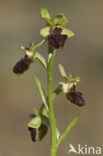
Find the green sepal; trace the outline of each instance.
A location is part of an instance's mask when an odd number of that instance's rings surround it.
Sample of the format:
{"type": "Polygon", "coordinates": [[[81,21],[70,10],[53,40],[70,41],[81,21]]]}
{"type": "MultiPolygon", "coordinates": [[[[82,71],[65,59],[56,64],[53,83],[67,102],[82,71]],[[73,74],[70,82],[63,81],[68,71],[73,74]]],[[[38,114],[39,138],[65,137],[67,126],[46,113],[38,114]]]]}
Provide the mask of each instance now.
{"type": "Polygon", "coordinates": [[[79,77],[73,78],[72,77],[71,73],[70,76],[69,74],[67,79],[68,87],[68,92],[73,86],[74,84],[76,86],[79,81],[80,83],[80,78],[79,77]]]}
{"type": "Polygon", "coordinates": [[[35,117],[30,121],[29,120],[28,127],[33,128],[39,128],[41,124],[41,119],[39,115],[35,117]]]}
{"type": "Polygon", "coordinates": [[[59,70],[61,74],[62,77],[67,79],[67,76],[63,66],[60,64],[59,65],[59,70]]]}
{"type": "Polygon", "coordinates": [[[38,78],[35,76],[35,80],[40,94],[42,101],[45,106],[47,111],[49,110],[46,97],[44,90],[38,78]]]}
{"type": "Polygon", "coordinates": [[[33,113],[34,115],[38,115],[39,114],[38,110],[34,107],[33,108],[33,113]]]}
{"type": "Polygon", "coordinates": [[[53,19],[53,21],[54,25],[58,25],[65,26],[68,21],[68,20],[63,14],[62,12],[61,14],[57,14],[53,19]]]}
{"type": "Polygon", "coordinates": [[[42,125],[38,128],[40,129],[37,129],[38,137],[37,136],[37,141],[40,141],[44,138],[48,131],[48,127],[44,124],[40,124],[42,125]]]}
{"type": "Polygon", "coordinates": [[[49,115],[47,110],[45,106],[44,105],[43,103],[40,108],[39,113],[43,123],[48,126],[49,126],[49,115]]]}
{"type": "Polygon", "coordinates": [[[40,13],[40,14],[43,20],[44,19],[50,19],[50,15],[47,9],[45,8],[41,8],[40,13]]]}
{"type": "Polygon", "coordinates": [[[74,33],[70,30],[66,28],[62,27],[62,34],[64,34],[68,36],[68,38],[75,36],[74,35],[74,33]]]}
{"type": "MultiPolygon", "coordinates": [[[[79,81],[80,83],[80,78],[79,77],[73,78],[72,79],[72,75],[70,74],[65,78],[64,76],[63,79],[64,77],[66,81],[62,82],[59,82],[59,86],[60,85],[62,90],[64,93],[68,93],[73,86],[74,84],[76,86],[79,81]]],[[[65,74],[61,71],[62,72],[62,76],[65,74]]],[[[61,69],[63,70],[62,67],[61,69]]]]}
{"type": "Polygon", "coordinates": [[[55,26],[54,25],[54,24],[53,20],[50,19],[46,19],[47,25],[51,27],[55,26]]]}
{"type": "Polygon", "coordinates": [[[40,31],[40,35],[45,38],[50,34],[50,26],[49,26],[42,28],[40,31]]]}
{"type": "Polygon", "coordinates": [[[40,116],[41,114],[47,117],[48,117],[48,112],[44,104],[42,104],[39,111],[40,116]]]}
{"type": "Polygon", "coordinates": [[[79,77],[73,78],[72,79],[72,75],[70,74],[67,79],[67,82],[73,84],[71,85],[76,85],[79,81],[80,83],[80,78],[79,77]]]}

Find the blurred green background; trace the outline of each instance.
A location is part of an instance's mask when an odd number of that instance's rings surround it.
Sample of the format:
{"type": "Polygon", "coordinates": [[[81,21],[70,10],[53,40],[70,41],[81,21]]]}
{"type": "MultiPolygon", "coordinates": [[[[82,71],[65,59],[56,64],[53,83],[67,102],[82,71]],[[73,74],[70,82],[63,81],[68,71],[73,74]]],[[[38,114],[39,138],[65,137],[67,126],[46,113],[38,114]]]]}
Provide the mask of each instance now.
{"type": "MultiPolygon", "coordinates": [[[[89,0],[51,0],[53,1],[41,0],[10,0],[4,1],[0,0],[0,63],[1,61],[0,70],[0,109],[0,156],[40,156],[42,155],[49,156],[49,133],[40,143],[34,144],[31,140],[30,135],[27,129],[27,124],[29,120],[29,115],[31,112],[34,105],[39,108],[41,104],[41,100],[37,90],[34,78],[35,73],[39,77],[45,89],[46,89],[46,73],[42,67],[38,62],[32,65],[29,71],[20,76],[16,76],[12,71],[14,64],[25,54],[19,50],[20,45],[28,46],[29,42],[39,43],[42,39],[39,34],[40,29],[45,26],[45,22],[41,20],[39,10],[43,7],[48,8],[52,16],[59,12],[63,12],[69,20],[67,27],[71,29],[75,34],[75,36],[67,41],[65,47],[57,52],[55,63],[53,85],[53,90],[57,85],[58,81],[61,80],[57,65],[61,62],[68,73],[71,72],[73,76],[80,76],[82,81],[78,86],[78,90],[83,91],[86,102],[85,108],[79,109],[72,105],[68,104],[63,94],[60,94],[55,101],[55,115],[57,120],[57,124],[60,130],[61,130],[75,117],[78,112],[81,112],[81,117],[69,136],[61,145],[58,154],[60,156],[67,156],[70,143],[77,147],[77,144],[92,146],[103,146],[103,0],[89,0]]],[[[43,47],[38,49],[43,56],[47,58],[47,49],[45,44],[43,47]]]]}

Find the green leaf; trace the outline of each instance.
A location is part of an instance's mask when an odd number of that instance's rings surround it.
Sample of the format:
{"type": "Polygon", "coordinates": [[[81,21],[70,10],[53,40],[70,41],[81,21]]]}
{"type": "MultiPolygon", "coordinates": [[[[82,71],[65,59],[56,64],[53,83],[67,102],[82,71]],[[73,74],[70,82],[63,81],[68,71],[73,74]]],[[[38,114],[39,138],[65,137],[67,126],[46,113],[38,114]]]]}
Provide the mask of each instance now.
{"type": "Polygon", "coordinates": [[[67,134],[68,136],[71,131],[73,127],[74,127],[80,116],[80,114],[78,114],[69,125],[68,125],[66,129],[64,129],[64,130],[60,136],[58,140],[57,145],[59,145],[67,136],[67,134]]]}
{"type": "Polygon", "coordinates": [[[67,76],[65,72],[64,67],[60,64],[59,63],[59,68],[61,75],[63,78],[67,78],[67,76]]]}
{"type": "Polygon", "coordinates": [[[45,58],[43,56],[36,52],[36,54],[35,54],[37,59],[38,59],[43,66],[47,69],[47,64],[45,58]]]}
{"type": "Polygon", "coordinates": [[[50,15],[47,9],[45,8],[41,8],[40,14],[41,14],[42,19],[50,19],[50,15]]]}
{"type": "Polygon", "coordinates": [[[66,17],[61,13],[62,14],[57,14],[53,19],[54,25],[58,25],[65,26],[68,21],[66,17]]]}
{"type": "Polygon", "coordinates": [[[63,27],[62,28],[62,34],[64,34],[68,36],[69,39],[71,37],[74,36],[74,33],[70,30],[63,27]]]}
{"type": "Polygon", "coordinates": [[[50,26],[48,26],[46,27],[41,29],[40,31],[40,35],[46,38],[50,33],[50,26]]]}
{"type": "Polygon", "coordinates": [[[48,109],[49,111],[48,106],[46,96],[44,91],[38,78],[35,76],[35,79],[39,92],[44,105],[45,105],[45,106],[48,112],[48,109]]]}
{"type": "Polygon", "coordinates": [[[28,127],[35,128],[39,128],[41,124],[41,120],[40,116],[36,116],[35,118],[31,120],[28,124],[28,127]]]}

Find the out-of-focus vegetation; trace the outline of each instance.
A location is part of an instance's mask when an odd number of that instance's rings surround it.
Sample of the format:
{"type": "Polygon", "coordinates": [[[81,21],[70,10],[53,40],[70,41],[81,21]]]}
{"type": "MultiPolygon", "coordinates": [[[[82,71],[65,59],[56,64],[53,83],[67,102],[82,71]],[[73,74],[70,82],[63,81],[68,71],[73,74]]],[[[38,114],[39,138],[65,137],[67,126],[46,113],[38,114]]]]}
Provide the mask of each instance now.
{"type": "MultiPolygon", "coordinates": [[[[68,27],[75,32],[75,36],[67,41],[67,42],[62,52],[61,50],[57,51],[56,59],[55,63],[56,67],[54,71],[56,77],[54,80],[55,84],[59,78],[59,73],[57,65],[61,62],[64,66],[68,73],[71,72],[75,76],[79,75],[82,81],[79,86],[80,90],[82,90],[84,94],[86,101],[86,106],[82,109],[69,105],[65,99],[64,95],[60,95],[56,98],[55,113],[59,124],[58,126],[61,131],[63,126],[64,127],[74,118],[75,114],[80,111],[81,115],[80,119],[78,123],[71,133],[69,137],[65,140],[60,149],[58,155],[68,155],[69,143],[76,145],[79,143],[84,144],[100,146],[103,145],[102,133],[103,131],[103,104],[102,106],[103,100],[103,69],[102,71],[103,65],[103,41],[102,37],[103,29],[103,22],[102,18],[103,12],[103,1],[89,0],[66,0],[62,1],[58,0],[49,1],[33,0],[11,0],[7,1],[0,1],[0,60],[1,64],[0,69],[1,72],[0,77],[0,124],[1,122],[0,131],[0,156],[12,156],[10,155],[19,156],[28,156],[28,155],[32,156],[36,155],[38,156],[42,155],[49,156],[49,148],[47,136],[40,144],[34,144],[30,139],[29,133],[27,129],[27,124],[29,120],[29,115],[31,112],[31,110],[34,105],[39,108],[41,103],[34,80],[34,72],[37,76],[41,74],[41,80],[44,84],[46,90],[46,85],[44,81],[46,78],[46,72],[42,71],[42,67],[37,63],[31,66],[31,69],[24,74],[20,76],[16,76],[12,71],[13,65],[24,55],[22,51],[20,51],[18,47],[22,45],[27,45],[33,41],[37,44],[42,38],[39,34],[39,30],[44,26],[44,22],[40,18],[39,12],[41,7],[45,7],[49,9],[52,15],[62,11],[66,16],[69,20],[67,27],[68,27]],[[64,116],[66,121],[64,123],[64,116]]],[[[47,55],[47,50],[45,45],[40,49],[41,53],[45,53],[45,58],[47,55]]]]}

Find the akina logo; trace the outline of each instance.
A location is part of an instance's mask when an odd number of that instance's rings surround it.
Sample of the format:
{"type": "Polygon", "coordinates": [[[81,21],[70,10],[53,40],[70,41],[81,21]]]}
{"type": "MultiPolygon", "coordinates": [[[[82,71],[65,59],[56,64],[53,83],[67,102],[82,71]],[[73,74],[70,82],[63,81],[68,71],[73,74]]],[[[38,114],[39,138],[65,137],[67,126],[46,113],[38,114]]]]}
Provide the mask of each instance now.
{"type": "Polygon", "coordinates": [[[90,146],[92,147],[90,147],[86,145],[82,146],[79,144],[78,144],[76,149],[71,143],[69,146],[70,147],[68,153],[68,154],[73,153],[83,155],[88,155],[86,154],[91,155],[92,154],[93,155],[97,155],[95,156],[102,154],[102,148],[98,146],[96,147],[90,146]]]}

